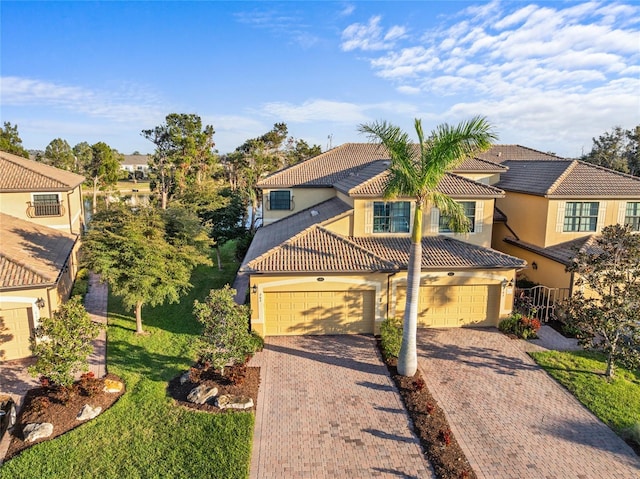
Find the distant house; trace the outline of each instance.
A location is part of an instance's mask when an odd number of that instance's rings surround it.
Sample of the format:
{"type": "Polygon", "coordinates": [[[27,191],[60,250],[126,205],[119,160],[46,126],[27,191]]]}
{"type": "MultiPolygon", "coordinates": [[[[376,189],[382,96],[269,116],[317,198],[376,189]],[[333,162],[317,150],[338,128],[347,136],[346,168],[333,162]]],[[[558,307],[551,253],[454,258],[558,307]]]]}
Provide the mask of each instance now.
{"type": "Polygon", "coordinates": [[[121,164],[121,169],[129,172],[131,179],[148,179],[149,168],[148,164],[149,160],[149,155],[124,155],[124,159],[121,164]]]}
{"type": "MultiPolygon", "coordinates": [[[[251,327],[263,335],[378,333],[381,322],[388,317],[402,317],[405,304],[408,262],[414,198],[384,199],[383,194],[388,178],[389,155],[378,145],[349,143],[278,172],[262,180],[257,186],[262,189],[264,226],[258,230],[240,269],[237,286],[247,279],[252,312],[251,327]]],[[[461,203],[472,225],[468,234],[453,234],[437,208],[426,208],[423,221],[423,251],[418,320],[421,327],[497,326],[499,320],[511,313],[516,272],[527,266],[524,260],[491,248],[495,202],[504,197],[504,191],[494,186],[508,168],[482,158],[470,158],[443,178],[437,189],[461,203]]]]}
{"type": "Polygon", "coordinates": [[[77,254],[80,243],[80,234],[83,228],[84,216],[81,187],[85,177],[1,151],[0,153],[0,360],[18,359],[30,356],[29,339],[40,317],[50,317],[62,302],[68,299],[78,266],[77,254]]]}

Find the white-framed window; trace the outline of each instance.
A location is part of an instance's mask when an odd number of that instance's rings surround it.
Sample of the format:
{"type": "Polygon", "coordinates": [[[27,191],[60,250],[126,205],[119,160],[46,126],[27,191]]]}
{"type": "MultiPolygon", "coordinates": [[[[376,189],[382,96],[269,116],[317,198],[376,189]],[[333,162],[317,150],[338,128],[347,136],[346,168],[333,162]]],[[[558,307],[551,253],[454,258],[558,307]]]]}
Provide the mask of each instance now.
{"type": "Polygon", "coordinates": [[[291,192],[288,190],[274,190],[269,192],[269,210],[291,210],[291,192]]]}
{"type": "Polygon", "coordinates": [[[61,216],[63,212],[60,198],[58,193],[42,194],[34,194],[32,196],[33,216],[36,217],[57,216],[61,216]]]}
{"type": "Polygon", "coordinates": [[[411,221],[411,203],[408,201],[384,202],[376,200],[373,204],[373,220],[372,233],[409,233],[411,221]]]}
{"type": "Polygon", "coordinates": [[[597,228],[599,212],[599,202],[567,202],[565,206],[564,217],[563,232],[595,232],[597,228]]]}
{"type": "Polygon", "coordinates": [[[640,231],[640,202],[627,202],[626,205],[625,215],[624,222],[625,225],[630,225],[633,231],[640,231]]]}
{"type": "MultiPolygon", "coordinates": [[[[462,201],[458,203],[462,206],[465,215],[469,221],[469,232],[471,233],[475,232],[476,201],[462,201]]],[[[439,215],[439,224],[438,231],[441,233],[449,233],[453,232],[450,228],[450,217],[443,215],[439,215]]]]}

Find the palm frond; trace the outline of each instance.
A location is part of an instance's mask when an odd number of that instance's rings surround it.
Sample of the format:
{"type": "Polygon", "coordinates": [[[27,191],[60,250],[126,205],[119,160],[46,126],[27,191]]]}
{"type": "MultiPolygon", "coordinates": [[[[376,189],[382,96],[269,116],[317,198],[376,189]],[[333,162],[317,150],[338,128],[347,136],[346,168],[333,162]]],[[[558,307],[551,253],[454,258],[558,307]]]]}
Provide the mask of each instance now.
{"type": "Polygon", "coordinates": [[[471,224],[469,220],[465,215],[463,206],[447,195],[436,191],[433,191],[429,194],[428,201],[440,210],[440,215],[448,218],[448,223],[447,225],[451,231],[458,233],[465,233],[470,231],[471,224]]]}

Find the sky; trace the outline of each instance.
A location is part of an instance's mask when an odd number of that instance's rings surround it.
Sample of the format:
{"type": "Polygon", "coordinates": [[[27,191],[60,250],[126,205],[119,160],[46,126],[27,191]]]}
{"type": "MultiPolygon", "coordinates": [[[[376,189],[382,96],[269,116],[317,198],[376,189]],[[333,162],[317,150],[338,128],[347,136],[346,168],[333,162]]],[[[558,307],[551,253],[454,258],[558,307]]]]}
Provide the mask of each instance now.
{"type": "Polygon", "coordinates": [[[248,139],[261,136],[279,122],[287,123],[290,135],[326,149],[348,142],[364,142],[369,140],[357,131],[360,124],[384,120],[402,127],[415,139],[414,118],[420,118],[427,133],[441,123],[455,124],[480,114],[486,117],[499,135],[499,144],[518,144],[567,157],[577,157],[592,150],[592,139],[617,126],[627,129],[640,125],[640,4],[637,0],[577,2],[573,1],[309,2],[128,2],[38,2],[1,0],[0,7],[0,121],[17,125],[25,149],[44,149],[51,140],[62,137],[72,146],[82,141],[105,142],[122,153],[153,153],[154,146],[140,132],[162,124],[169,113],[196,113],[216,130],[214,140],[219,153],[228,153],[248,139]]]}

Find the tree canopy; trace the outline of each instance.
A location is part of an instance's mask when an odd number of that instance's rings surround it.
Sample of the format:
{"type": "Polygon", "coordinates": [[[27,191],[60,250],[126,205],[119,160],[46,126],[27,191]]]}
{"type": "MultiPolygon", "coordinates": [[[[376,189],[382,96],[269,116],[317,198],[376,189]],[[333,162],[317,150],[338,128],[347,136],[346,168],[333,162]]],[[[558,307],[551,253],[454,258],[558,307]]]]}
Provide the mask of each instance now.
{"type": "Polygon", "coordinates": [[[72,149],[66,140],[60,138],[56,138],[49,143],[45,149],[44,156],[48,164],[54,167],[70,171],[79,172],[79,164],[76,163],[76,158],[72,149]]]}
{"type": "Polygon", "coordinates": [[[29,154],[22,144],[22,140],[19,135],[18,130],[18,125],[13,125],[9,122],[4,122],[4,127],[0,127],[0,150],[3,151],[27,158],[29,158],[29,154]]]}
{"type": "Polygon", "coordinates": [[[592,150],[581,157],[582,160],[594,164],[636,176],[640,175],[640,124],[631,130],[625,130],[618,126],[613,128],[612,131],[604,133],[597,138],[593,138],[593,143],[592,150]]]}
{"type": "Polygon", "coordinates": [[[422,228],[423,212],[427,203],[434,205],[449,219],[449,225],[452,231],[467,231],[469,226],[461,205],[448,196],[438,191],[437,187],[447,171],[453,168],[476,152],[486,150],[497,137],[493,132],[492,126],[482,117],[475,117],[456,126],[442,124],[432,131],[429,137],[425,137],[420,119],[415,119],[415,129],[418,139],[417,147],[410,139],[409,135],[398,127],[384,121],[361,125],[359,130],[387,148],[391,161],[389,169],[390,176],[385,192],[385,198],[408,197],[414,198],[415,204],[407,278],[406,304],[403,321],[403,335],[398,364],[398,372],[405,376],[413,376],[417,369],[416,335],[417,331],[418,301],[422,260],[422,228]]]}

